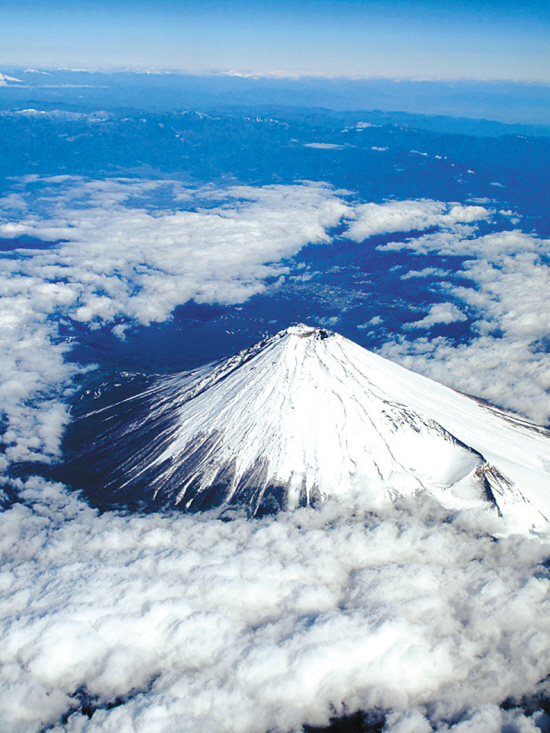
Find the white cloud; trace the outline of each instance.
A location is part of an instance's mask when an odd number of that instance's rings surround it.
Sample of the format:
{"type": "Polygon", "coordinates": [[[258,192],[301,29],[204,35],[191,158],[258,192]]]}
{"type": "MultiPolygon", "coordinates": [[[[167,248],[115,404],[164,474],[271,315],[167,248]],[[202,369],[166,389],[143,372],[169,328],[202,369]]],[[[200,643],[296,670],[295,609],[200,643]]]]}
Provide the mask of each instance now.
{"type": "Polygon", "coordinates": [[[327,317],[319,317],[316,319],[318,324],[323,327],[332,328],[337,325],[340,319],[339,315],[330,317],[326,316],[327,317]]]}
{"type": "Polygon", "coordinates": [[[268,730],[299,730],[303,724],[325,725],[332,714],[375,707],[392,712],[387,730],[440,730],[445,720],[464,721],[463,730],[483,730],[481,720],[503,719],[498,704],[511,695],[533,694],[550,670],[549,577],[541,563],[549,552],[548,538],[507,538],[495,543],[486,531],[498,529],[499,518],[472,513],[450,517],[422,497],[375,515],[358,497],[347,506],[335,503],[255,521],[239,519],[226,523],[205,515],[101,516],[57,488],[33,479],[22,494],[34,508],[17,505],[3,514],[2,565],[0,703],[5,730],[30,733],[52,724],[55,731],[162,733],[175,730],[191,733],[264,733],[268,730]],[[90,719],[76,711],[62,724],[61,716],[79,703],[72,695],[84,687],[99,708],[90,719]],[[465,721],[476,718],[479,728],[468,728],[465,721]],[[118,696],[123,703],[107,710],[118,696]]]}
{"type": "Polygon", "coordinates": [[[416,201],[406,200],[404,201],[393,201],[382,204],[367,203],[355,206],[353,220],[349,225],[348,236],[358,242],[363,241],[371,236],[396,232],[406,232],[414,230],[423,230],[434,227],[440,227],[463,231],[472,231],[468,229],[464,229],[464,225],[470,225],[482,220],[489,220],[490,212],[482,206],[464,206],[457,204],[446,204],[441,202],[429,200],[420,200],[416,201]]]}
{"type": "Polygon", "coordinates": [[[357,328],[362,330],[370,328],[371,326],[375,326],[380,325],[383,321],[382,317],[381,317],[377,315],[372,318],[368,321],[364,323],[357,326],[357,328]]]}
{"type": "Polygon", "coordinates": [[[130,180],[88,181],[62,175],[42,180],[34,176],[19,183],[16,190],[1,200],[0,237],[11,238],[26,235],[59,244],[45,250],[24,250],[3,255],[0,279],[0,364],[4,381],[0,387],[0,410],[7,423],[7,451],[0,461],[46,460],[58,454],[59,442],[68,414],[62,398],[76,369],[62,361],[68,346],[57,343],[57,321],[61,316],[89,324],[114,323],[114,334],[123,337],[125,325],[115,321],[123,317],[144,325],[168,319],[176,306],[193,298],[200,303],[239,303],[266,288],[265,278],[281,276],[287,269],[280,261],[297,253],[305,244],[330,241],[326,232],[349,210],[328,186],[310,185],[189,189],[172,181],[140,181],[130,180]],[[151,198],[164,192],[166,199],[164,208],[151,198]],[[194,203],[201,204],[195,211],[187,210],[194,203]]]}
{"type": "Polygon", "coordinates": [[[5,468],[7,462],[25,460],[45,460],[58,454],[62,431],[68,420],[68,411],[62,400],[63,393],[77,368],[64,362],[64,355],[69,347],[65,344],[56,343],[57,327],[46,317],[75,298],[75,294],[69,286],[48,284],[36,278],[15,276],[8,279],[5,274],[0,279],[0,369],[2,376],[0,387],[0,410],[7,425],[3,440],[7,447],[0,459],[0,468],[5,468]]]}
{"type": "Polygon", "coordinates": [[[24,211],[27,207],[25,200],[20,194],[14,193],[13,192],[8,194],[0,200],[0,208],[7,210],[18,210],[24,211]]]}
{"type": "Polygon", "coordinates": [[[401,276],[401,280],[405,280],[415,278],[440,277],[444,277],[449,275],[451,271],[440,268],[431,267],[427,267],[419,271],[411,270],[401,276]]]}
{"type": "Polygon", "coordinates": [[[319,149],[333,150],[336,149],[343,149],[344,147],[343,145],[326,143],[317,143],[304,143],[304,147],[319,149]]]}
{"type": "Polygon", "coordinates": [[[528,253],[547,254],[548,248],[547,242],[536,237],[517,230],[504,231],[475,238],[473,230],[467,230],[467,236],[463,236],[463,230],[452,230],[447,231],[443,230],[398,242],[393,242],[377,247],[381,251],[395,251],[408,250],[417,254],[425,255],[435,253],[446,256],[479,257],[497,261],[502,257],[515,255],[524,252],[528,253]]]}
{"type": "MultiPolygon", "coordinates": [[[[163,186],[171,185],[177,191],[182,187],[172,182],[86,181],[67,181],[64,177],[47,181],[49,188],[41,193],[40,204],[50,212],[48,218],[39,210],[22,218],[19,206],[15,218],[0,225],[0,236],[11,237],[26,235],[49,241],[65,240],[54,249],[10,264],[12,271],[56,281],[65,280],[75,289],[77,296],[68,314],[75,320],[109,322],[124,315],[143,324],[166,320],[176,306],[192,298],[199,302],[240,303],[265,288],[265,279],[286,272],[280,261],[295,254],[307,243],[328,242],[326,229],[337,224],[348,209],[329,188],[318,185],[271,186],[262,188],[234,187],[221,191],[207,189],[192,193],[199,201],[210,202],[209,208],[200,208],[194,211],[153,209],[131,204],[130,199],[143,199],[163,186]],[[54,184],[64,184],[57,192],[54,184]]],[[[190,191],[183,189],[184,203],[188,200],[190,191]]]]}
{"type": "Polygon", "coordinates": [[[419,254],[438,254],[476,258],[466,261],[459,273],[461,278],[471,280],[473,287],[445,283],[444,292],[468,307],[473,320],[473,326],[479,335],[468,344],[454,345],[446,339],[408,341],[402,338],[393,339],[380,350],[382,354],[428,376],[455,388],[517,411],[543,423],[550,419],[550,356],[541,345],[548,337],[550,326],[550,306],[547,295],[550,290],[550,268],[547,263],[550,255],[550,240],[545,240],[513,230],[476,237],[463,238],[455,232],[439,232],[381,246],[385,250],[407,249],[419,254]]]}
{"type": "Polygon", "coordinates": [[[428,313],[423,319],[413,322],[404,324],[403,328],[407,330],[418,329],[428,329],[437,324],[447,324],[459,321],[463,321],[467,320],[467,316],[458,309],[454,304],[446,302],[433,304],[429,309],[428,313]]]}

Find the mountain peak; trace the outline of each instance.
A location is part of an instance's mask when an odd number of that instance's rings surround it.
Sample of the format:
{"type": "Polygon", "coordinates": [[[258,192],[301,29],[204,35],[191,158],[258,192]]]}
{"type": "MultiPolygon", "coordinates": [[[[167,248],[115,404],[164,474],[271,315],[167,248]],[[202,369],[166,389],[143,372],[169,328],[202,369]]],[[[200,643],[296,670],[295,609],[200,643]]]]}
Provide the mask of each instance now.
{"type": "Polygon", "coordinates": [[[111,487],[140,492],[154,504],[172,504],[189,511],[228,506],[245,506],[251,515],[302,506],[359,490],[377,506],[403,495],[426,491],[448,508],[473,506],[512,516],[523,527],[544,523],[550,515],[550,440],[547,432],[513,415],[484,404],[394,364],[327,329],[296,324],[223,361],[163,379],[136,399],[132,421],[109,432],[104,442],[114,470],[111,487]]]}
{"type": "Polygon", "coordinates": [[[313,338],[319,340],[324,340],[335,335],[333,331],[328,330],[324,328],[307,326],[307,325],[301,323],[289,327],[276,335],[280,337],[285,335],[296,336],[302,338],[313,338]]]}

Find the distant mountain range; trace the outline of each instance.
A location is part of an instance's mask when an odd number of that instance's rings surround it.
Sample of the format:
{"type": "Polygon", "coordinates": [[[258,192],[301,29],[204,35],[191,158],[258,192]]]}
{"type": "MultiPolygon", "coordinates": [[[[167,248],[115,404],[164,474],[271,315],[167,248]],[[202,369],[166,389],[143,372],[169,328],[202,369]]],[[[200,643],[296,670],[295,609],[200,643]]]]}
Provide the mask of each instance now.
{"type": "MultiPolygon", "coordinates": [[[[434,121],[428,121],[425,116],[438,116],[437,129],[443,132],[474,134],[495,134],[494,122],[517,126],[545,126],[537,133],[549,135],[550,117],[550,85],[501,81],[447,81],[306,77],[248,76],[224,74],[208,74],[116,72],[96,72],[83,70],[3,68],[0,77],[0,109],[25,101],[74,104],[86,109],[129,107],[157,111],[189,109],[220,110],[236,107],[279,107],[314,108],[343,112],[356,111],[377,111],[381,113],[406,113],[405,119],[393,120],[410,124],[415,127],[433,129],[434,121]],[[472,131],[472,120],[493,122],[493,128],[480,124],[472,131]]],[[[519,129],[503,130],[499,134],[522,133],[519,129]]],[[[524,129],[523,134],[537,134],[536,127],[530,132],[524,129]]]]}

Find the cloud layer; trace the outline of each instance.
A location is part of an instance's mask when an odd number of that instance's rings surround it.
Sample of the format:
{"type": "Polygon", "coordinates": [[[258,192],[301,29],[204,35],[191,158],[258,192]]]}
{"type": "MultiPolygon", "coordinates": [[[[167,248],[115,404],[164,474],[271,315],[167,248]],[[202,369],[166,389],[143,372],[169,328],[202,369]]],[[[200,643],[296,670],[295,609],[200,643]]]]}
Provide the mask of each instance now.
{"type": "Polygon", "coordinates": [[[354,209],[354,221],[349,225],[348,235],[353,239],[360,242],[375,235],[399,232],[420,231],[437,227],[456,231],[459,225],[465,225],[489,219],[491,214],[486,208],[479,206],[449,205],[442,202],[426,200],[406,200],[378,204],[370,203],[357,205],[354,209]]]}
{"type": "Polygon", "coordinates": [[[488,532],[498,531],[499,519],[474,514],[448,516],[423,497],[374,515],[361,498],[257,521],[220,521],[206,515],[100,516],[58,488],[33,480],[21,491],[29,506],[16,505],[3,515],[2,562],[0,713],[7,731],[37,731],[50,724],[57,731],[108,731],[216,733],[258,733],[299,730],[304,723],[324,726],[332,715],[372,708],[391,712],[386,731],[452,730],[484,733],[502,730],[503,719],[511,724],[506,731],[535,731],[534,720],[518,710],[503,714],[498,705],[506,698],[547,690],[538,683],[550,673],[550,582],[544,562],[550,549],[549,538],[509,538],[494,542],[488,532]],[[90,719],[79,709],[79,694],[97,709],[90,719]]]}
{"type": "MultiPolygon", "coordinates": [[[[13,219],[0,226],[0,237],[28,236],[59,243],[55,249],[10,263],[13,272],[37,276],[50,281],[67,283],[63,290],[68,313],[77,321],[108,323],[123,315],[143,325],[166,320],[176,306],[192,298],[199,302],[230,304],[240,302],[265,289],[265,279],[276,277],[286,271],[280,262],[298,252],[305,244],[327,242],[326,228],[335,226],[349,209],[328,188],[320,185],[270,186],[259,188],[233,186],[223,190],[210,188],[191,190],[172,182],[82,181],[58,177],[47,181],[33,201],[34,210],[21,210],[21,199],[17,199],[13,219]],[[150,200],[154,195],[165,193],[164,205],[150,200]]],[[[6,205],[14,205],[13,197],[6,205]]]]}
{"type": "MultiPolygon", "coordinates": [[[[547,564],[550,536],[504,537],[506,528],[497,517],[475,513],[448,515],[424,496],[375,513],[361,496],[252,522],[239,518],[224,523],[213,516],[97,514],[72,493],[38,478],[6,482],[22,501],[3,511],[0,544],[0,717],[9,733],[41,731],[163,733],[258,733],[300,730],[303,724],[326,725],[331,716],[373,708],[385,715],[387,733],[469,733],[547,731],[549,720],[541,710],[529,711],[520,698],[550,692],[543,681],[550,673],[550,585],[547,564]]],[[[167,319],[175,306],[193,297],[200,302],[240,303],[286,272],[285,260],[309,243],[330,242],[329,228],[347,221],[347,236],[363,241],[374,235],[411,232],[409,239],[379,245],[385,250],[461,258],[457,278],[444,266],[410,270],[407,277],[434,278],[438,302],[425,305],[425,316],[410,324],[414,339],[396,336],[382,352],[445,382],[544,420],[550,412],[548,355],[539,347],[547,332],[548,243],[515,230],[480,236],[478,224],[490,226],[494,213],[483,207],[424,201],[347,205],[342,194],[320,184],[192,189],[170,181],[89,181],[64,177],[45,180],[30,177],[1,201],[3,238],[35,237],[58,244],[46,249],[19,249],[3,256],[0,362],[5,379],[0,394],[6,425],[4,467],[11,461],[48,460],[57,455],[67,416],[66,401],[76,367],[63,360],[69,345],[60,341],[58,324],[68,318],[95,327],[106,323],[121,335],[127,322],[146,324],[167,319]],[[478,336],[462,344],[418,334],[439,324],[459,322],[468,315],[478,336]]],[[[376,316],[362,327],[381,324],[376,316]]]]}

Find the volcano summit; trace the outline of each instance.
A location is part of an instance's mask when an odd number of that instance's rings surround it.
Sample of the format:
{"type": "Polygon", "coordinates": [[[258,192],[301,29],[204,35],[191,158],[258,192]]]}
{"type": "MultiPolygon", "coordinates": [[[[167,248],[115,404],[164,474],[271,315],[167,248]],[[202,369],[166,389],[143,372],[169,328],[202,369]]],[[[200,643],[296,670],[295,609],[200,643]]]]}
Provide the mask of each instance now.
{"type": "Polygon", "coordinates": [[[377,356],[334,332],[297,324],[228,359],[189,372],[162,379],[142,393],[108,408],[105,415],[110,421],[116,412],[117,422],[91,449],[110,465],[108,487],[114,497],[138,493],[146,506],[175,505],[188,511],[244,505],[251,515],[302,506],[351,492],[363,492],[377,507],[398,497],[426,491],[447,508],[481,507],[510,517],[519,529],[542,525],[550,518],[550,433],[517,416],[478,401],[377,356]]]}

